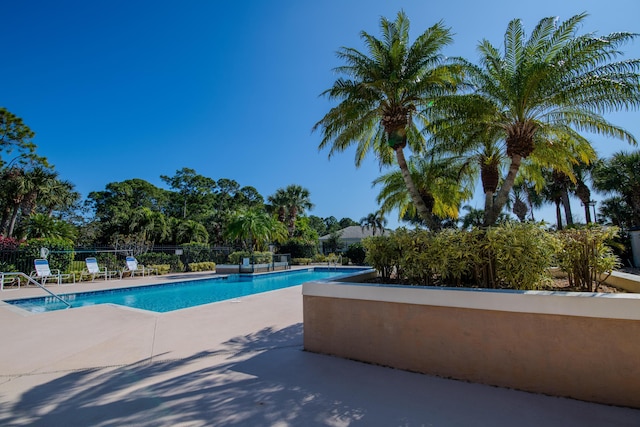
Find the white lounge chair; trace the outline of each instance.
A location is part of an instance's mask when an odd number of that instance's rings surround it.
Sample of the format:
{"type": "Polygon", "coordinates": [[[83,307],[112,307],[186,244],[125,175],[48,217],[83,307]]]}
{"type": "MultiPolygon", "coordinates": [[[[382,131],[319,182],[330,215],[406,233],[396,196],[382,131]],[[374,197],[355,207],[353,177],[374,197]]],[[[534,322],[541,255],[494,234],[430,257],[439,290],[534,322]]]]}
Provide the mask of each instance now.
{"type": "Polygon", "coordinates": [[[144,274],[149,275],[153,272],[157,273],[157,269],[146,267],[138,262],[135,257],[131,256],[127,256],[125,261],[126,263],[125,267],[120,273],[120,278],[121,280],[124,274],[129,273],[132,278],[137,273],[141,274],[144,278],[144,274]]]}
{"type": "Polygon", "coordinates": [[[109,271],[106,266],[104,267],[99,267],[96,257],[89,257],[85,259],[86,265],[86,269],[81,273],[80,280],[85,276],[89,277],[90,275],[92,281],[94,281],[96,277],[104,277],[106,281],[119,272],[116,271],[109,271]]]}
{"type": "Polygon", "coordinates": [[[60,285],[64,279],[72,279],[73,283],[75,283],[75,275],[71,274],[62,274],[59,269],[51,269],[49,265],[48,260],[44,259],[35,259],[34,262],[35,271],[31,271],[31,276],[34,280],[39,279],[41,284],[44,286],[48,279],[55,279],[57,284],[60,285]]]}

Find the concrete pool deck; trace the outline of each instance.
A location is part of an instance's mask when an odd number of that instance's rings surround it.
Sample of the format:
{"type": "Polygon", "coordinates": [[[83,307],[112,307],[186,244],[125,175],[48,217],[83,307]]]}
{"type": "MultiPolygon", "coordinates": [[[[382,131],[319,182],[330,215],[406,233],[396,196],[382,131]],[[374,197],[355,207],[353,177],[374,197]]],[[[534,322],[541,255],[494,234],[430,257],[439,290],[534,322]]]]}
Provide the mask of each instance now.
{"type": "MultiPolygon", "coordinates": [[[[0,302],[0,425],[139,426],[511,426],[640,426],[640,410],[595,404],[422,375],[306,352],[302,348],[302,304],[301,285],[289,288],[162,314],[108,305],[32,314],[0,302]]],[[[193,274],[79,283],[75,285],[50,287],[54,292],[63,293],[163,282],[170,279],[201,278],[207,274],[193,274]]],[[[0,292],[1,300],[44,295],[42,290],[30,288],[0,292]]]]}

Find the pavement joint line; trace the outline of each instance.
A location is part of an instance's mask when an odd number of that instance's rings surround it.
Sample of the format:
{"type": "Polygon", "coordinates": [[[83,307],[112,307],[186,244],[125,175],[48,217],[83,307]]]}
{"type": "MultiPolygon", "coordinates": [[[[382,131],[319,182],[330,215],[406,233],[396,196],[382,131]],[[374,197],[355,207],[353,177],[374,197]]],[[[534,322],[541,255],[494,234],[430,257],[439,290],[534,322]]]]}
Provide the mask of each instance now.
{"type": "MultiPolygon", "coordinates": [[[[87,371],[97,371],[107,369],[129,367],[134,367],[137,365],[158,365],[172,363],[185,360],[195,360],[208,358],[223,355],[236,355],[240,353],[235,351],[217,351],[215,353],[178,358],[157,360],[155,362],[152,357],[129,363],[78,368],[74,368],[48,371],[34,371],[25,373],[7,374],[0,374],[0,379],[6,378],[10,380],[23,377],[29,377],[54,374],[87,371]]],[[[299,344],[292,345],[276,346],[253,349],[243,353],[260,353],[265,351],[301,347],[299,344]]]]}
{"type": "Polygon", "coordinates": [[[154,350],[155,346],[155,342],[157,329],[158,323],[158,317],[156,317],[154,323],[154,329],[152,339],[150,356],[149,358],[151,363],[153,363],[154,350]]]}

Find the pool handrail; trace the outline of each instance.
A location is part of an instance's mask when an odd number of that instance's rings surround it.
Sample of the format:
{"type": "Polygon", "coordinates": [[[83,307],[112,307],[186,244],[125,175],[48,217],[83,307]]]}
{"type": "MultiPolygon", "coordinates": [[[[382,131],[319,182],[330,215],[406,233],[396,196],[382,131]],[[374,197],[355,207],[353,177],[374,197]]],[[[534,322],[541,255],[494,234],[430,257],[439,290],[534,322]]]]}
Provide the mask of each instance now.
{"type": "Polygon", "coordinates": [[[39,287],[48,293],[53,297],[58,300],[67,305],[67,308],[71,308],[71,304],[50,290],[40,283],[24,273],[20,272],[0,272],[0,290],[4,290],[4,277],[11,276],[22,277],[26,279],[28,283],[31,283],[39,287]]]}

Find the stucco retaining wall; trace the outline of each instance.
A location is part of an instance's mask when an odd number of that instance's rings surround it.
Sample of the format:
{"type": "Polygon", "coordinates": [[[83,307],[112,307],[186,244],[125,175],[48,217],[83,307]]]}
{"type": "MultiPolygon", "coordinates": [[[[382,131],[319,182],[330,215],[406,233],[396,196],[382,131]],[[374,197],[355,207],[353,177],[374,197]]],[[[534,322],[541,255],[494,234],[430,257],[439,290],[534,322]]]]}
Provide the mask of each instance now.
{"type": "Polygon", "coordinates": [[[612,294],[500,291],[381,286],[343,283],[311,282],[303,284],[304,319],[304,346],[306,350],[428,374],[595,402],[640,408],[640,296],[633,294],[612,294]]]}

